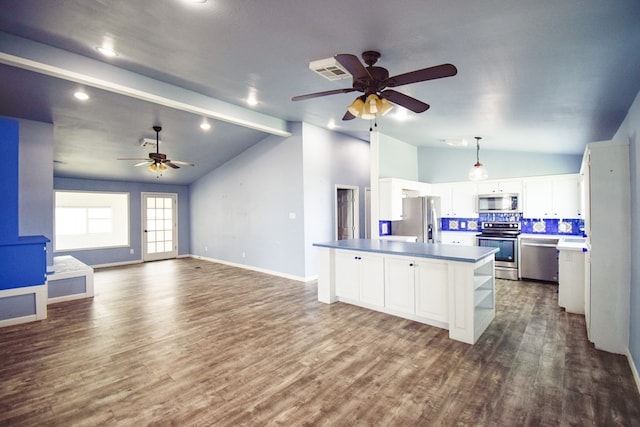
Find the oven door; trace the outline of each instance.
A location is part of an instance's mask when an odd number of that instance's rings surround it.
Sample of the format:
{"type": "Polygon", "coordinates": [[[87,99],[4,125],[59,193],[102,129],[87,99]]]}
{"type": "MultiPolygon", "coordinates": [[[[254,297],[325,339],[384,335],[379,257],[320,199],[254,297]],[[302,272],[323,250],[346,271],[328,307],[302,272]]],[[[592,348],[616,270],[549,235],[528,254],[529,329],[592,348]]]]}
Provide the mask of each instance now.
{"type": "Polygon", "coordinates": [[[495,248],[499,249],[495,256],[495,263],[496,267],[502,267],[517,268],[518,248],[517,237],[497,237],[493,236],[489,237],[479,235],[476,237],[477,241],[477,246],[495,248]]]}

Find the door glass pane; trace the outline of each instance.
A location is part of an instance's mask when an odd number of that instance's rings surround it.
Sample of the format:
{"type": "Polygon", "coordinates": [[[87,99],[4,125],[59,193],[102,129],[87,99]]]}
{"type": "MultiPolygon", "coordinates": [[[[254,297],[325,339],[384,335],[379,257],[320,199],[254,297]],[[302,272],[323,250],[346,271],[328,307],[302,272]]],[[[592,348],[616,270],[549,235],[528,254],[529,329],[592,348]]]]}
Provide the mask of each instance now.
{"type": "Polygon", "coordinates": [[[146,213],[147,217],[146,237],[147,241],[147,252],[150,254],[160,254],[164,252],[174,252],[173,232],[173,218],[174,200],[170,197],[146,197],[147,205],[146,213]]]}

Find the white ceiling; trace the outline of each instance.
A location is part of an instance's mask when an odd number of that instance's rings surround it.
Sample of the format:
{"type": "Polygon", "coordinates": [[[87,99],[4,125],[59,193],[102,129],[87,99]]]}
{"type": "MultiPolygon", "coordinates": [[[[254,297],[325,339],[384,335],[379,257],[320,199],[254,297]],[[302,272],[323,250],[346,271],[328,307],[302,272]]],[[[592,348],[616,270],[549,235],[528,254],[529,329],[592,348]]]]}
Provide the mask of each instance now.
{"type": "Polygon", "coordinates": [[[291,96],[351,86],[349,80],[329,81],[308,70],[308,62],[343,53],[359,54],[368,49],[382,52],[379,63],[393,75],[450,62],[458,68],[457,76],[395,88],[432,105],[429,110],[401,123],[388,115],[377,121],[381,132],[414,145],[445,147],[443,140],[465,138],[473,151],[474,136],[482,136],[482,149],[581,154],[587,142],[612,138],[640,88],[640,1],[565,0],[541,0],[403,0],[394,2],[378,0],[281,0],[274,2],[247,0],[209,0],[203,4],[189,4],[182,0],[68,0],[61,2],[34,0],[0,0],[4,13],[0,14],[0,115],[54,123],[56,176],[145,181],[156,177],[116,157],[141,157],[149,151],[138,146],[139,138],[154,136],[152,125],[163,125],[161,150],[173,159],[193,161],[197,167],[168,172],[162,179],[168,183],[189,183],[273,133],[282,133],[288,121],[305,121],[325,128],[332,118],[337,124],[336,131],[367,139],[370,122],[358,119],[344,123],[340,119],[357,92],[293,102],[291,96]],[[107,40],[120,55],[108,60],[94,49],[107,40]],[[81,85],[92,98],[81,105],[70,94],[81,85]],[[206,134],[197,126],[206,115],[214,127],[206,134]],[[260,102],[252,108],[244,102],[252,90],[260,102]]]}

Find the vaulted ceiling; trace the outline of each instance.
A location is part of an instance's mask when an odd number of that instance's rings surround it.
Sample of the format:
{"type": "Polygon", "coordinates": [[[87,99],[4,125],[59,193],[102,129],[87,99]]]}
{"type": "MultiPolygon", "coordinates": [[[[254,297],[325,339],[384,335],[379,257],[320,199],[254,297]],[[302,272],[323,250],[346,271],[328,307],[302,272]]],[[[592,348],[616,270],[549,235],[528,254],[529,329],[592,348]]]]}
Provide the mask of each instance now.
{"type": "Polygon", "coordinates": [[[456,64],[458,75],[395,88],[432,106],[425,113],[409,113],[403,120],[395,117],[399,107],[377,121],[380,132],[417,146],[446,147],[444,139],[466,139],[473,151],[474,136],[482,136],[483,149],[580,154],[587,142],[612,138],[640,88],[640,1],[567,0],[559,1],[485,0],[470,2],[443,0],[353,0],[297,1],[209,0],[201,4],[182,0],[68,0],[64,1],[0,0],[0,115],[54,123],[55,175],[60,176],[137,181],[156,180],[155,176],[117,157],[145,157],[150,150],[139,146],[140,138],[154,138],[153,125],[162,125],[160,150],[173,159],[191,161],[197,165],[166,173],[162,180],[168,183],[189,183],[270,135],[287,135],[287,122],[302,121],[326,128],[332,120],[337,131],[368,140],[369,120],[340,120],[358,92],[292,102],[292,96],[352,86],[350,80],[329,81],[308,69],[309,62],[344,53],[359,54],[372,49],[382,53],[379,63],[393,75],[445,63],[456,64]],[[107,59],[95,47],[109,45],[119,54],[107,59]],[[72,96],[77,89],[84,90],[91,98],[81,103],[72,96]],[[206,132],[198,127],[204,119],[213,126],[206,132]],[[250,94],[258,100],[253,107],[245,101],[250,94]]]}

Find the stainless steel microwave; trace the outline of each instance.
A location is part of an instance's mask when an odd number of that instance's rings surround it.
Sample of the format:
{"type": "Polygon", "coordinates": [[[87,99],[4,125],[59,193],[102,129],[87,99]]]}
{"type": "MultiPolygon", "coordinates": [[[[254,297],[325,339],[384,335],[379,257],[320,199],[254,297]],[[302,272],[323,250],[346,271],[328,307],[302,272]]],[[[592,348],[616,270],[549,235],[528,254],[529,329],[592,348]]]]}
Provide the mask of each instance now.
{"type": "Polygon", "coordinates": [[[519,199],[519,195],[515,193],[494,193],[490,194],[481,194],[477,196],[477,209],[478,213],[516,213],[520,211],[519,199]]]}

